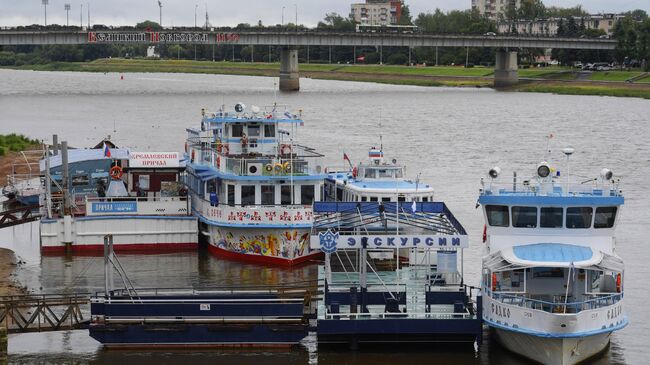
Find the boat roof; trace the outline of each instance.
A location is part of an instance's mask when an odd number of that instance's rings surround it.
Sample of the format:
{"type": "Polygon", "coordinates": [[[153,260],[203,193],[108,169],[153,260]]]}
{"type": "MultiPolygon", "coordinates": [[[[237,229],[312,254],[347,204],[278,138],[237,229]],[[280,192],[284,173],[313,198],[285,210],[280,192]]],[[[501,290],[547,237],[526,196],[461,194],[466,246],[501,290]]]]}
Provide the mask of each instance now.
{"type": "Polygon", "coordinates": [[[204,117],[202,121],[206,123],[221,124],[253,123],[270,124],[280,123],[287,124],[295,124],[304,125],[304,120],[297,118],[277,118],[273,117],[269,118],[263,116],[243,117],[229,116],[227,115],[222,117],[217,116],[215,117],[204,117]]]}
{"type": "Polygon", "coordinates": [[[218,178],[226,180],[255,181],[278,181],[276,180],[286,181],[291,180],[296,181],[322,181],[326,176],[322,174],[298,175],[294,175],[291,177],[286,175],[268,176],[237,175],[229,173],[225,173],[218,170],[211,166],[203,165],[192,163],[188,163],[187,165],[201,181],[205,181],[218,178]]]}
{"type": "Polygon", "coordinates": [[[385,190],[393,193],[396,189],[402,192],[408,191],[409,192],[423,192],[433,191],[433,188],[429,184],[421,183],[417,183],[413,181],[404,179],[377,179],[353,178],[351,173],[339,172],[334,172],[326,175],[328,180],[346,185],[355,190],[361,190],[378,191],[385,190]]]}
{"type": "Polygon", "coordinates": [[[519,245],[505,248],[489,256],[486,261],[488,268],[493,271],[502,271],[528,267],[560,267],[564,268],[572,266],[576,268],[594,269],[595,268],[622,271],[623,267],[623,262],[619,257],[607,254],[588,246],[560,243],[537,243],[533,244],[519,245]]]}
{"type": "Polygon", "coordinates": [[[496,195],[480,195],[478,202],[483,205],[488,205],[492,204],[499,205],[558,205],[562,206],[566,205],[577,206],[601,206],[624,205],[624,197],[619,195],[607,195],[601,190],[588,193],[584,193],[568,195],[564,194],[549,194],[545,195],[528,193],[500,193],[496,195]]]}

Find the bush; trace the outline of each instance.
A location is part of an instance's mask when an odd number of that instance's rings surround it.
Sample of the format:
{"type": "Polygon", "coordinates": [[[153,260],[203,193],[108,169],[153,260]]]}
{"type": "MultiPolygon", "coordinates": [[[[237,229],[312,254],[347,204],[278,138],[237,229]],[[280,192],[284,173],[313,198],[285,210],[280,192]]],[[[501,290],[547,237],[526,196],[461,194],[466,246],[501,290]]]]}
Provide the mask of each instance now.
{"type": "Polygon", "coordinates": [[[389,56],[387,60],[387,64],[398,65],[406,65],[408,62],[408,56],[402,53],[394,53],[389,56]]]}
{"type": "Polygon", "coordinates": [[[0,147],[0,156],[2,156],[6,155],[6,148],[1,146],[0,147]]]}

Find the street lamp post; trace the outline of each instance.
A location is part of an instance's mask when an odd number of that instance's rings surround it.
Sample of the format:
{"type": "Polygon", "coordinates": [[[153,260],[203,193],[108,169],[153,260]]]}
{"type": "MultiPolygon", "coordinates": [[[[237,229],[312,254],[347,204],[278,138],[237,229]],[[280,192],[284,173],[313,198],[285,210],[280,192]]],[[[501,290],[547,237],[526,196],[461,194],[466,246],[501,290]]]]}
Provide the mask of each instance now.
{"type": "Polygon", "coordinates": [[[71,8],[70,4],[66,3],[65,5],[64,3],[64,8],[66,12],[66,26],[69,26],[69,12],[71,8]]]}
{"type": "Polygon", "coordinates": [[[83,30],[83,4],[84,3],[80,4],[80,29],[83,30]]]}
{"type": "Polygon", "coordinates": [[[158,0],[159,10],[159,24],[162,29],[162,7],[163,7],[161,2],[162,1],[158,0]]]}
{"type": "Polygon", "coordinates": [[[284,14],[285,6],[282,6],[282,11],[281,24],[283,28],[284,25],[284,14]]]}
{"type": "MultiPolygon", "coordinates": [[[[197,14],[198,4],[195,4],[195,30],[197,27],[197,14]]],[[[194,47],[195,55],[194,59],[196,62],[197,58],[197,46],[195,43],[194,47]]]]}
{"type": "Polygon", "coordinates": [[[298,31],[298,9],[297,4],[294,4],[295,8],[295,23],[296,31],[298,31]]]}
{"type": "Polygon", "coordinates": [[[47,6],[49,2],[49,0],[42,0],[42,4],[44,7],[44,25],[47,26],[47,6]]]}

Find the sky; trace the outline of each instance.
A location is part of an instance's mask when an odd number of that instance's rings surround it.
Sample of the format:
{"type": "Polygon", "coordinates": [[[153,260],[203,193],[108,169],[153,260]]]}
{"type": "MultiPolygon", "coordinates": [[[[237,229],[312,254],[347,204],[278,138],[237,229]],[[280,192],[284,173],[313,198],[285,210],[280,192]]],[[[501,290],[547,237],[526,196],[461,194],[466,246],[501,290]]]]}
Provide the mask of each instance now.
{"type": "MultiPolygon", "coordinates": [[[[199,0],[162,0],[162,26],[193,26],[196,11],[198,25],[204,24],[206,4],[212,26],[233,26],[239,23],[256,24],[260,19],[265,25],[281,23],[283,10],[285,23],[295,21],[297,7],[298,23],[313,26],[327,13],[335,12],[347,17],[352,2],[364,2],[356,0],[199,0]]],[[[120,25],[133,25],[146,19],[159,21],[159,10],[157,0],[48,0],[47,13],[48,24],[66,24],[65,3],[71,4],[70,23],[76,25],[80,24],[80,10],[83,3],[83,23],[87,24],[87,10],[90,5],[91,24],[120,25]]],[[[35,24],[44,24],[44,7],[41,0],[0,0],[0,27],[35,24]]],[[[650,0],[544,0],[547,6],[559,6],[568,7],[580,4],[591,13],[606,12],[621,12],[640,8],[650,13],[650,0]]],[[[471,0],[405,0],[414,16],[421,12],[433,12],[437,7],[443,10],[466,9],[471,7],[471,0]]]]}

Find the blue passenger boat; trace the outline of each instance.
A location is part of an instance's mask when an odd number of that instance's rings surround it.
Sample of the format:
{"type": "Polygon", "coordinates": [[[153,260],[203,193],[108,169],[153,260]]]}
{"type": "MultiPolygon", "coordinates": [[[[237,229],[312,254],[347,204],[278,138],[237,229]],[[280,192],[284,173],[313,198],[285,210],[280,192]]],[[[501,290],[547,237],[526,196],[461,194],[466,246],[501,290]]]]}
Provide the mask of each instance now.
{"type": "Polygon", "coordinates": [[[187,171],[187,184],[192,200],[192,209],[199,218],[201,234],[208,238],[210,251],[219,256],[260,263],[289,266],[304,262],[319,255],[319,251],[310,249],[309,238],[313,215],[312,203],[320,200],[324,177],[319,161],[322,156],[313,149],[299,144],[296,134],[300,126],[305,125],[300,112],[291,112],[289,108],[276,105],[264,109],[254,106],[248,108],[240,103],[235,106],[234,111],[226,111],[223,106],[215,113],[204,111],[200,128],[187,129],[186,155],[189,160],[187,171]]]}
{"type": "MultiPolygon", "coordinates": [[[[482,285],[484,321],[495,331],[498,340],[510,350],[541,363],[562,365],[579,363],[601,352],[609,343],[612,332],[622,329],[629,323],[623,304],[624,263],[616,251],[615,228],[624,199],[618,181],[609,169],[603,169],[598,177],[586,178],[578,183],[572,182],[567,174],[566,181],[548,162],[541,162],[533,176],[518,180],[516,173],[513,182],[500,182],[500,169],[496,167],[490,170],[488,180],[482,180],[479,202],[483,207],[486,222],[482,285]]],[[[568,148],[562,151],[567,155],[567,173],[569,158],[574,149],[568,148]]]]}

